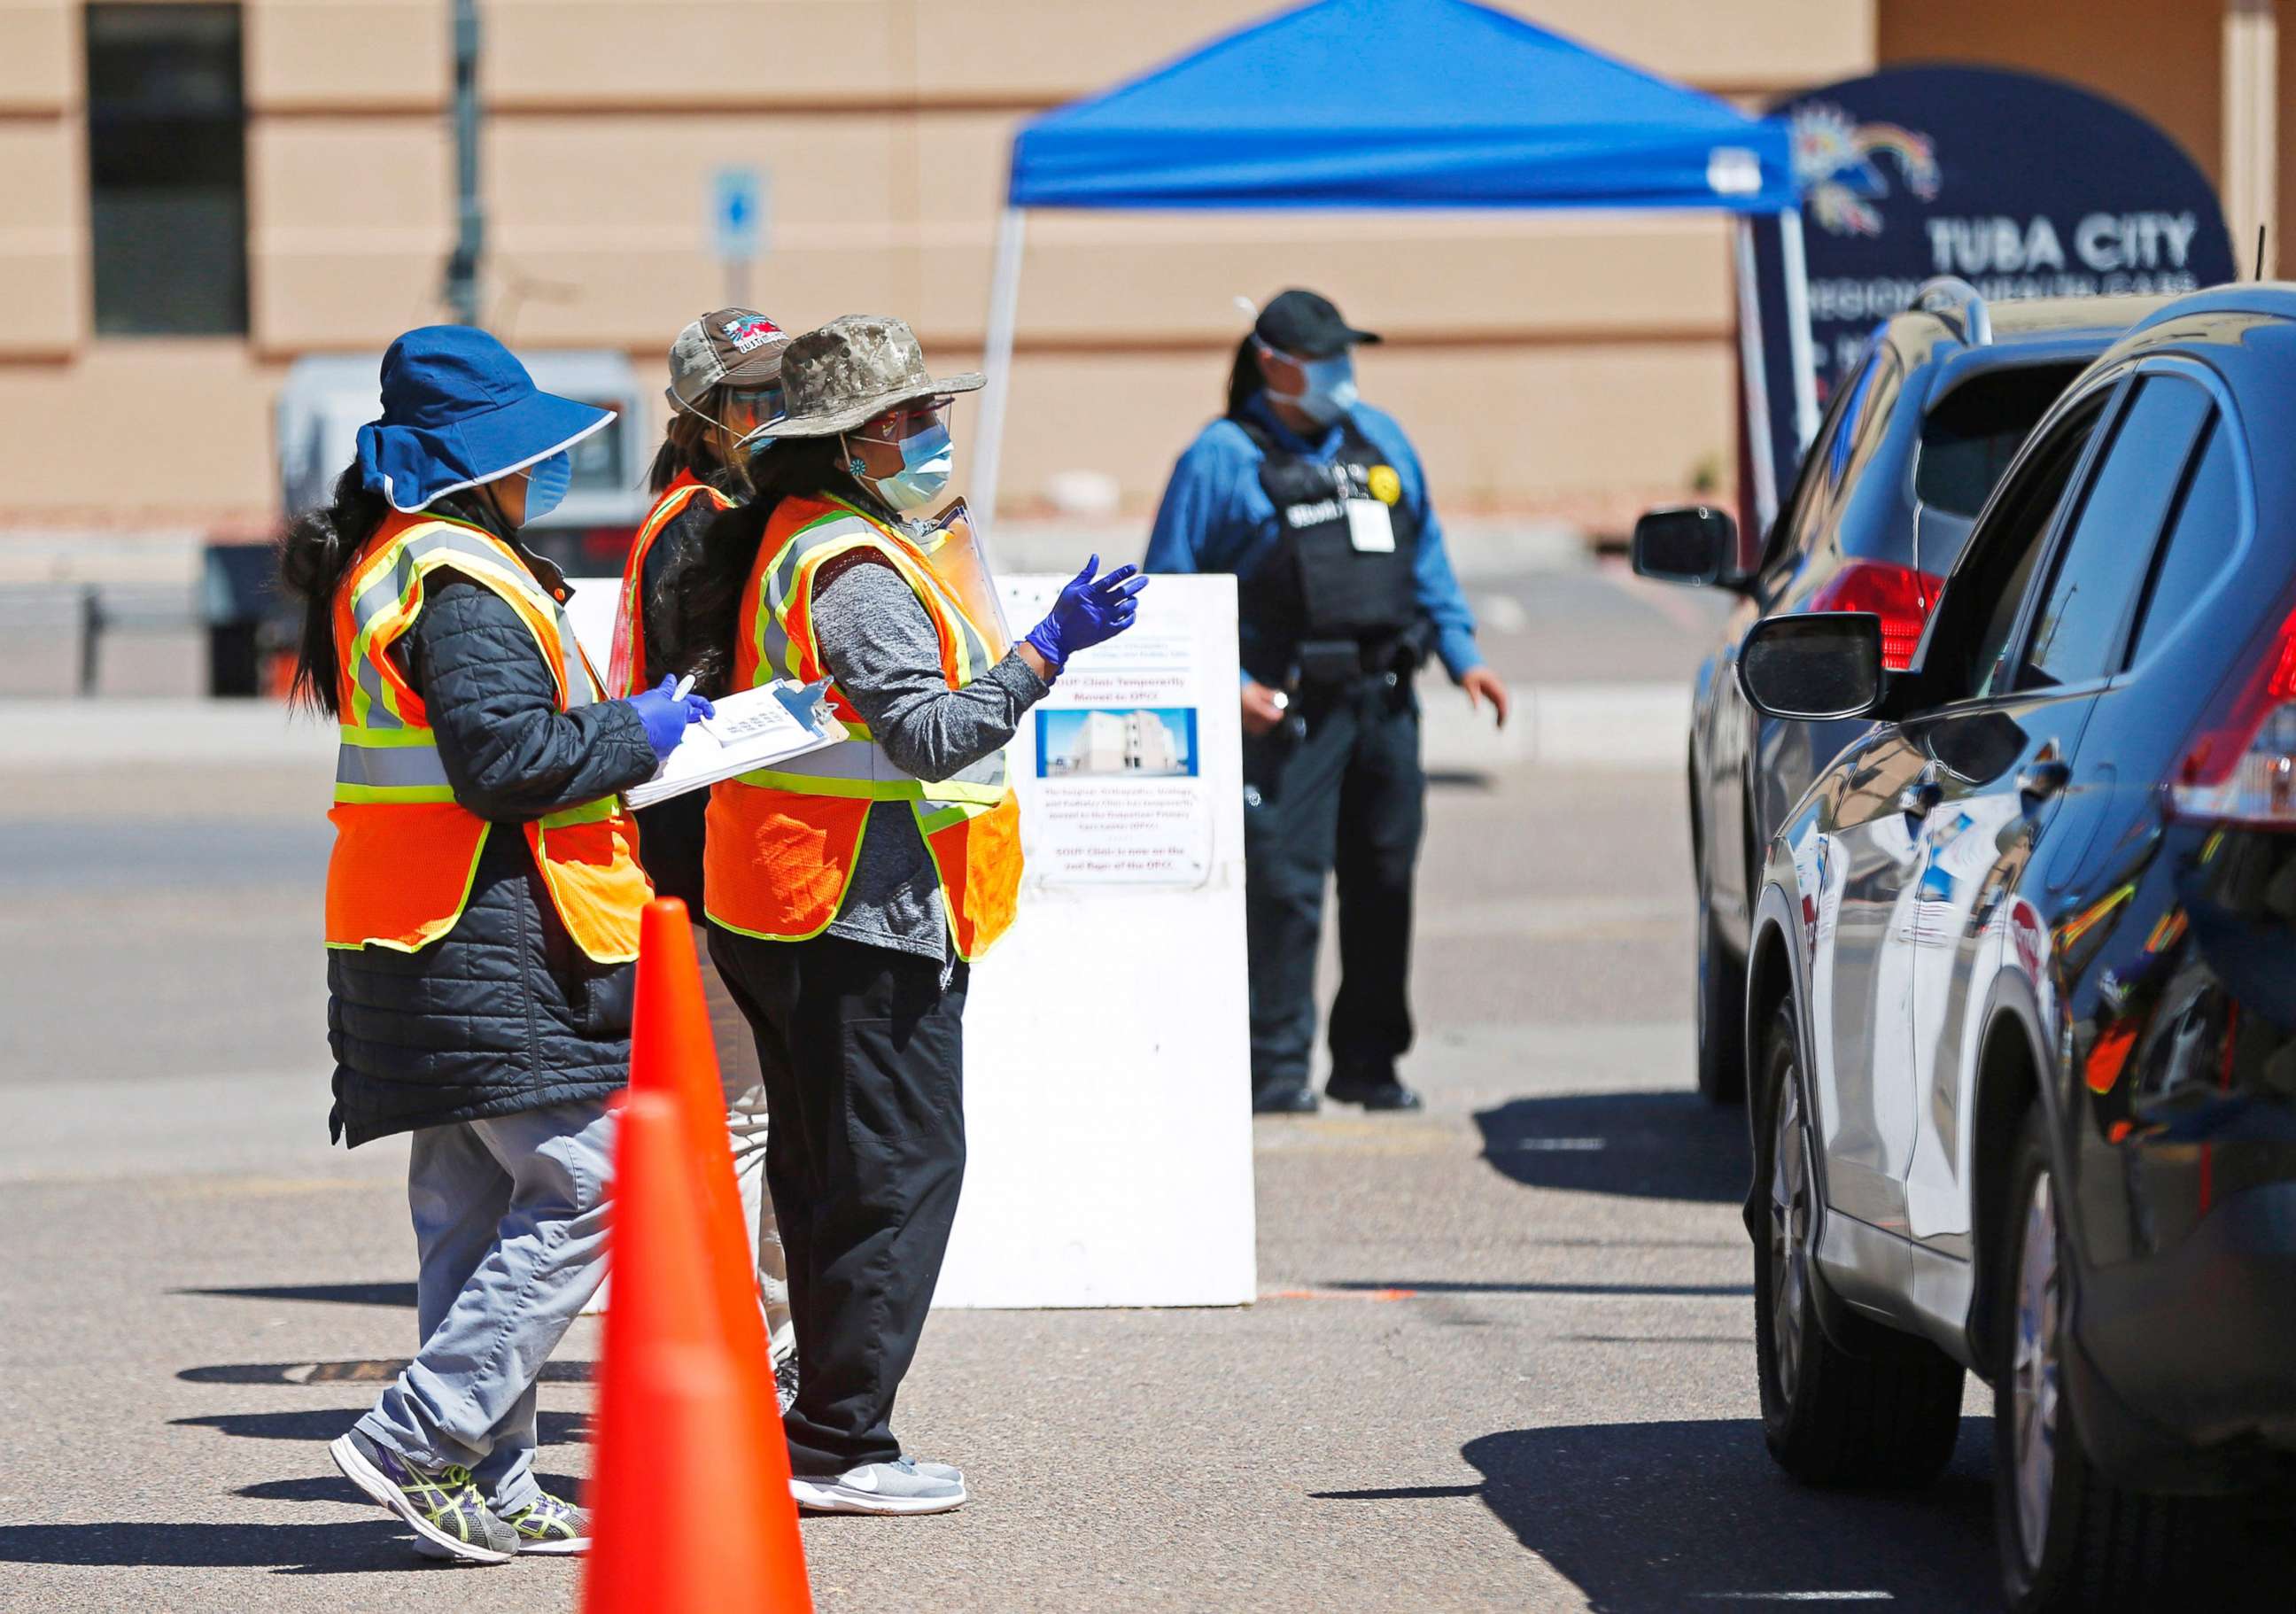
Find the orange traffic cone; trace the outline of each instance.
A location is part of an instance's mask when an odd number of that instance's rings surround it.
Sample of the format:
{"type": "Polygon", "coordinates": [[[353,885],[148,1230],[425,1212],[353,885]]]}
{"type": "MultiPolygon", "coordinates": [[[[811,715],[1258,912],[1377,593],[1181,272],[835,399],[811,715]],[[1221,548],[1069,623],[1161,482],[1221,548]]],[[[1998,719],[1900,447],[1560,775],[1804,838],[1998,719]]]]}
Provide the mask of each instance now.
{"type": "Polygon", "coordinates": [[[645,914],[631,1092],[619,1114],[612,1238],[615,1296],[606,1319],[594,1475],[588,1490],[594,1528],[582,1602],[586,1614],[696,1614],[738,1608],[783,1614],[810,1614],[811,1604],[759,1310],[723,1129],[721,1095],[683,905],[663,901],[645,914]],[[698,1118],[715,1124],[714,1149],[703,1149],[698,1118]]]}

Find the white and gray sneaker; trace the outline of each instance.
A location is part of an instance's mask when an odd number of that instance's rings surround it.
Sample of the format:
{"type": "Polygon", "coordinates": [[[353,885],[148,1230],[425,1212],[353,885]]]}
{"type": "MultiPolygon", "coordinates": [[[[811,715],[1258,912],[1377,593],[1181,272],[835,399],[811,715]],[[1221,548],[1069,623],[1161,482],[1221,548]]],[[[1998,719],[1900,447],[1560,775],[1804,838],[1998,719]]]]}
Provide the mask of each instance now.
{"type": "Polygon", "coordinates": [[[936,1464],[932,1473],[906,1455],[896,1462],[863,1464],[833,1476],[792,1476],[791,1494],[800,1507],[817,1512],[892,1515],[926,1514],[950,1511],[964,1505],[969,1498],[960,1474],[947,1465],[936,1464]]]}

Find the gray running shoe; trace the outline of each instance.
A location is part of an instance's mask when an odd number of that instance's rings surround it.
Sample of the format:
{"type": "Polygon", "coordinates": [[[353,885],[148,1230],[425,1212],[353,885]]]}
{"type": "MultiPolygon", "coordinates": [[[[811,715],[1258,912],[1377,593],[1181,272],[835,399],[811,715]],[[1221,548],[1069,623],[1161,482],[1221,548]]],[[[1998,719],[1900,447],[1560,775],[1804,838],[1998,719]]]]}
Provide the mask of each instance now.
{"type": "Polygon", "coordinates": [[[543,1490],[526,1509],[503,1516],[519,1536],[521,1553],[552,1554],[577,1554],[587,1553],[591,1545],[591,1516],[587,1510],[543,1490]]]}
{"type": "Polygon", "coordinates": [[[954,1464],[915,1459],[913,1454],[903,1453],[903,1460],[911,1462],[920,1473],[929,1477],[951,1480],[962,1486],[964,1479],[963,1471],[954,1464]]]}
{"type": "MultiPolygon", "coordinates": [[[[497,1516],[515,1532],[520,1553],[578,1554],[587,1553],[591,1544],[591,1517],[586,1510],[543,1490],[534,1502],[514,1512],[497,1511],[497,1516]]],[[[443,1549],[418,1536],[414,1551],[429,1558],[445,1558],[450,1555],[443,1549]]]]}
{"type": "Polygon", "coordinates": [[[791,1491],[799,1506],[817,1512],[899,1515],[936,1513],[964,1506],[968,1498],[962,1479],[927,1473],[906,1455],[897,1462],[864,1464],[833,1476],[793,1476],[791,1491]]]}
{"type": "Polygon", "coordinates": [[[520,1548],[520,1536],[511,1525],[491,1512],[466,1469],[453,1465],[434,1469],[419,1466],[354,1429],[330,1444],[329,1454],[339,1469],[366,1495],[398,1515],[416,1532],[418,1540],[454,1560],[495,1565],[508,1561],[520,1548]]]}

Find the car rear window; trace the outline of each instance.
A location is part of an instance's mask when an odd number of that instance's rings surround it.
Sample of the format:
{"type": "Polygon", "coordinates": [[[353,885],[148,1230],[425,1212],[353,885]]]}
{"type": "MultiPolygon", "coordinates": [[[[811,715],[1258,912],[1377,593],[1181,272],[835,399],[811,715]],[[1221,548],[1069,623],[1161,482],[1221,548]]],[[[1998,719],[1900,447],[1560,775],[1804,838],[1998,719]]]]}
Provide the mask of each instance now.
{"type": "Polygon", "coordinates": [[[1964,518],[1975,517],[2031,428],[2086,365],[2049,364],[1989,371],[1964,381],[1930,409],[1924,420],[1915,472],[1915,493],[1923,505],[1964,518]]]}

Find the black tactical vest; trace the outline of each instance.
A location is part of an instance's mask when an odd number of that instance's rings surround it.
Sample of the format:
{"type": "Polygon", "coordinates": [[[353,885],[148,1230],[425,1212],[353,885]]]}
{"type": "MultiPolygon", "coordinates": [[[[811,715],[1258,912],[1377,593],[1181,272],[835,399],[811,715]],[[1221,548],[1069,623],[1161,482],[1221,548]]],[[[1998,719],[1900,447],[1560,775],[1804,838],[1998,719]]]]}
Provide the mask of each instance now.
{"type": "Polygon", "coordinates": [[[1402,498],[1399,475],[1351,421],[1344,422],[1340,455],[1331,463],[1285,451],[1257,421],[1235,421],[1264,452],[1259,478],[1276,512],[1278,537],[1252,570],[1239,579],[1240,610],[1256,626],[1265,651],[1291,664],[1307,646],[1349,642],[1363,648],[1365,671],[1381,670],[1418,619],[1414,575],[1418,528],[1415,516],[1402,498]],[[1385,504],[1395,537],[1392,551],[1359,550],[1352,537],[1347,503],[1353,498],[1385,504]]]}

